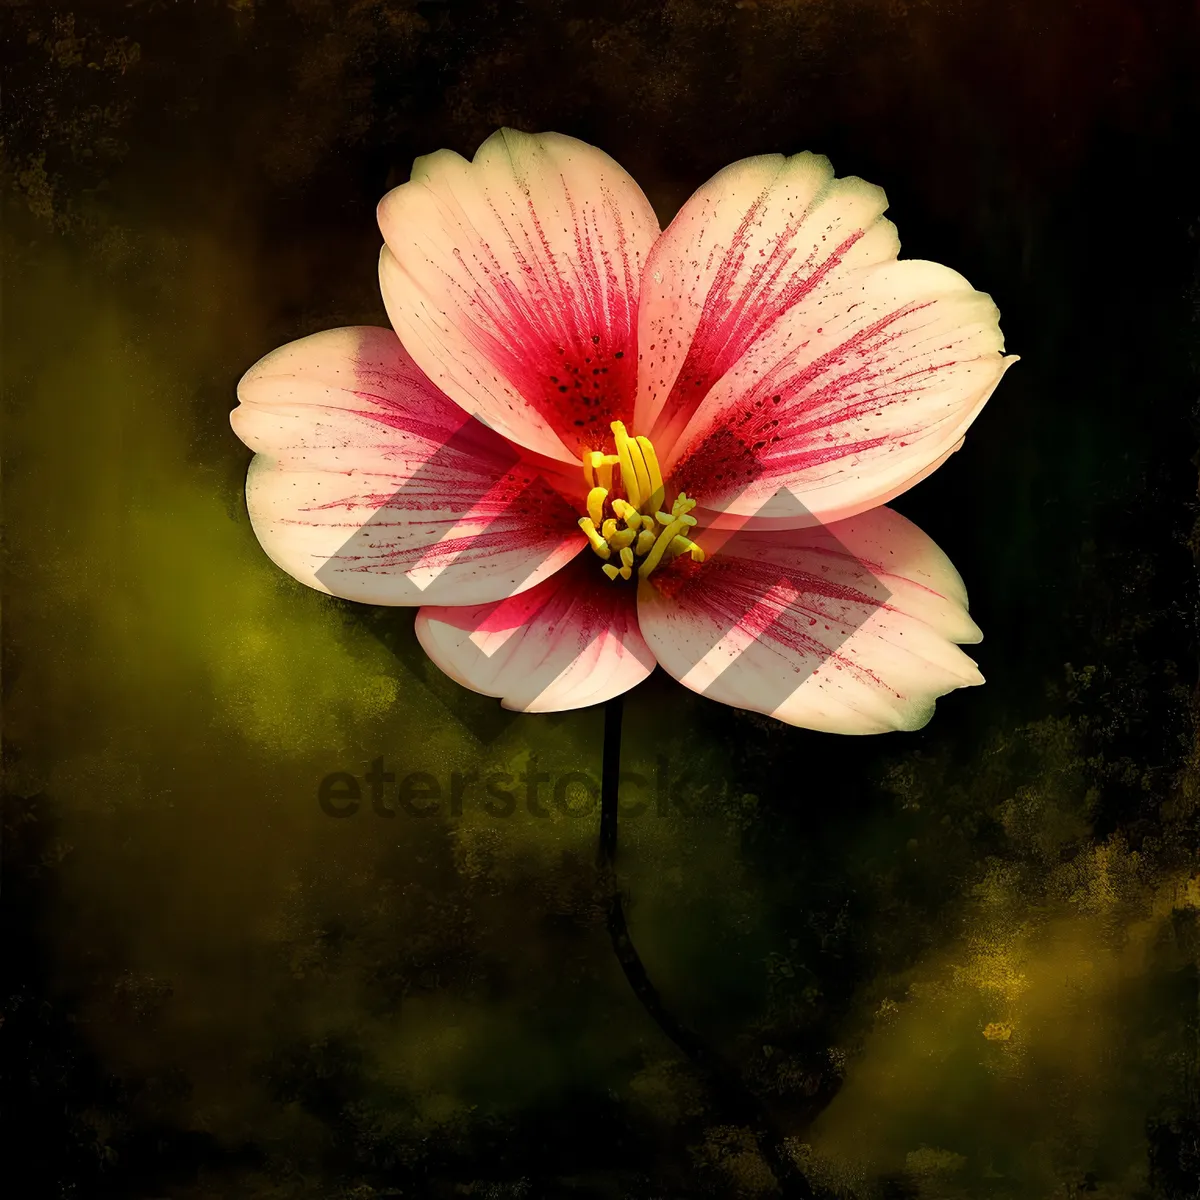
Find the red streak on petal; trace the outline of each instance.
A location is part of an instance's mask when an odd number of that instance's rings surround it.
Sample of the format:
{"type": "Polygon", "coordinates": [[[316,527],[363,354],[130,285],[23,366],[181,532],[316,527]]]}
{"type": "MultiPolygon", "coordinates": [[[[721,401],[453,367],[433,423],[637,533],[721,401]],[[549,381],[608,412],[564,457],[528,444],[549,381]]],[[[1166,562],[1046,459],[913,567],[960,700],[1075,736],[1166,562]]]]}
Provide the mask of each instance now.
{"type": "Polygon", "coordinates": [[[563,184],[574,225],[574,255],[555,254],[531,198],[526,199],[526,212],[505,218],[493,204],[493,214],[503,230],[509,252],[517,261],[521,277],[513,278],[486,241],[467,251],[455,247],[454,254],[465,280],[448,278],[447,282],[459,292],[463,308],[475,318],[467,333],[477,348],[544,419],[573,452],[607,445],[612,420],[630,421],[636,384],[636,324],[637,280],[615,198],[604,188],[599,203],[589,198],[577,205],[563,184]],[[602,216],[618,231],[611,247],[602,228],[602,216]]]}
{"type": "Polygon", "coordinates": [[[746,273],[751,231],[767,196],[762,195],[748,209],[721,260],[704,301],[700,320],[663,411],[664,427],[654,433],[669,443],[718,380],[728,372],[782,317],[815,290],[866,232],[857,228],[821,261],[815,249],[801,264],[791,265],[797,251],[790,243],[803,222],[804,216],[793,218],[772,242],[771,250],[746,273]]]}
{"type": "Polygon", "coordinates": [[[550,639],[576,639],[580,653],[589,647],[599,635],[616,635],[636,622],[636,591],[631,588],[611,585],[598,569],[593,555],[585,554],[577,557],[553,575],[525,591],[495,604],[458,609],[448,608],[439,610],[438,619],[457,628],[484,633],[503,632],[529,625],[536,620],[536,634],[549,643],[550,639]]]}
{"type": "Polygon", "coordinates": [[[920,413],[909,423],[884,420],[884,411],[920,392],[929,380],[956,363],[954,359],[932,362],[916,353],[896,353],[893,347],[912,336],[912,323],[906,320],[934,302],[907,304],[870,322],[837,345],[811,358],[806,356],[808,341],[782,358],[773,369],[753,379],[739,397],[711,419],[707,430],[697,432],[682,460],[672,469],[672,479],[680,488],[714,503],[759,479],[768,481],[785,472],[791,475],[918,436],[924,423],[920,413]],[[879,423],[873,433],[872,417],[879,423]]]}
{"type": "MultiPolygon", "coordinates": [[[[853,643],[840,634],[858,629],[877,611],[894,611],[890,605],[858,587],[809,570],[787,567],[776,561],[718,554],[697,568],[690,565],[651,578],[658,590],[685,611],[700,617],[721,631],[739,630],[758,641],[779,646],[790,656],[817,661],[818,668],[826,662],[897,697],[901,694],[846,652],[853,643]],[[822,636],[828,629],[832,635],[827,641],[822,636]]],[[[883,570],[846,553],[813,546],[804,552],[810,568],[822,557],[834,563],[857,565],[866,578],[883,570]]]]}

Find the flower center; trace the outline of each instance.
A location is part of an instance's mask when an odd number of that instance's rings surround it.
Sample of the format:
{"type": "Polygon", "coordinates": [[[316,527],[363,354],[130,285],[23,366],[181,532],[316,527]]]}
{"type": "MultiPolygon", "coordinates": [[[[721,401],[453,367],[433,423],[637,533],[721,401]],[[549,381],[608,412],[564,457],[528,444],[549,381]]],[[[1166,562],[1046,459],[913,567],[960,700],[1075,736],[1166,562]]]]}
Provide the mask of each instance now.
{"type": "Polygon", "coordinates": [[[588,515],[578,521],[595,554],[605,561],[602,569],[610,580],[630,579],[636,565],[639,578],[647,578],[659,565],[687,552],[696,563],[704,562],[704,551],[685,535],[698,521],[688,513],[697,503],[680,491],[669,512],[664,510],[665,488],[654,447],[646,436],[630,437],[621,421],[611,423],[617,453],[585,452],[583,456],[583,476],[589,489],[586,503],[588,515]]]}

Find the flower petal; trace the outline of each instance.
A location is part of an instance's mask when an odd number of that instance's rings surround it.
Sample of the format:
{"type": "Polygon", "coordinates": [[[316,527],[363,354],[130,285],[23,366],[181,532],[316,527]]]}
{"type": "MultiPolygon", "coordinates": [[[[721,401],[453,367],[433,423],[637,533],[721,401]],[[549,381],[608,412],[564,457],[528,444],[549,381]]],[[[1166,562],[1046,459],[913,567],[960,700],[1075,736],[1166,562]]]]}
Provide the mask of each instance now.
{"type": "Polygon", "coordinates": [[[239,384],[240,405],[231,415],[232,428],[256,454],[247,476],[247,502],[254,530],[270,558],[301,583],[346,598],[373,604],[476,603],[495,600],[538,583],[587,546],[561,490],[570,486],[558,463],[518,451],[500,435],[466,415],[418,371],[392,330],[359,327],[325,331],[283,346],[252,367],[239,384]]]}
{"type": "Polygon", "coordinates": [[[386,242],[380,261],[381,286],[389,318],[417,364],[453,400],[519,444],[567,461],[606,443],[612,419],[631,420],[637,372],[636,313],[642,268],[660,229],[652,209],[633,179],[601,150],[560,134],[529,135],[505,128],[487,139],[470,162],[447,150],[417,159],[409,182],[389,192],[379,204],[379,223],[386,242]]]}
{"type": "MultiPolygon", "coordinates": [[[[830,523],[810,513],[786,487],[781,487],[774,495],[749,515],[711,509],[699,503],[692,512],[702,530],[777,530],[794,529],[830,523]]],[[[931,474],[964,445],[965,437],[960,439],[913,475],[902,479],[884,491],[879,500],[880,506],[913,487],[931,474]]]]}
{"type": "Polygon", "coordinates": [[[655,245],[643,281],[639,317],[640,365],[636,427],[668,445],[675,439],[709,390],[783,317],[819,294],[831,275],[895,258],[900,247],[893,224],[881,217],[887,203],[883,191],[856,178],[835,180],[828,158],[804,152],[791,157],[767,155],[737,161],[719,172],[690,198],[655,245]]]}
{"type": "Polygon", "coordinates": [[[634,589],[609,583],[591,556],[585,556],[521,595],[494,603],[467,608],[424,606],[417,615],[416,634],[432,661],[450,677],[471,690],[502,699],[504,708],[530,712],[552,712],[598,704],[630,689],[649,675],[656,663],[639,629],[634,589]]]}
{"type": "Polygon", "coordinates": [[[951,690],[984,682],[974,662],[955,644],[980,641],[982,635],[968,614],[965,588],[950,561],[920,529],[890,509],[880,508],[831,526],[778,531],[738,531],[701,566],[684,559],[643,581],[639,590],[639,620],[648,644],[666,671],[696,692],[727,704],[771,715],[790,724],[830,732],[861,734],[922,727],[932,716],[935,698],[951,690]]]}
{"type": "Polygon", "coordinates": [[[699,499],[701,523],[717,514],[808,513],[813,521],[828,523],[877,506],[926,474],[956,446],[1014,358],[1003,358],[997,311],[991,300],[950,269],[922,261],[894,261],[899,246],[882,191],[855,178],[835,180],[827,160],[808,154],[747,160],[723,171],[693,197],[663,235],[648,265],[641,306],[643,359],[639,397],[638,428],[652,419],[673,484],[699,499]]]}
{"type": "Polygon", "coordinates": [[[796,320],[781,322],[710,392],[681,437],[671,469],[672,480],[710,510],[766,516],[795,498],[819,521],[827,523],[864,511],[896,496],[959,443],[1015,357],[1004,358],[995,306],[954,272],[929,262],[903,261],[847,275],[843,292],[829,294],[830,310],[817,318],[825,323],[810,330],[796,320]]]}

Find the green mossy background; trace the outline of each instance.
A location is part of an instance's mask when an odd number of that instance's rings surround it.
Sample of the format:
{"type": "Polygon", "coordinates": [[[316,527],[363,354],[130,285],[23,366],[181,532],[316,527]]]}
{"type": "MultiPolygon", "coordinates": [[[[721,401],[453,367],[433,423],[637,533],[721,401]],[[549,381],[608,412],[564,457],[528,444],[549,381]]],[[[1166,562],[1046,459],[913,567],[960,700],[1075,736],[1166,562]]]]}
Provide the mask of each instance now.
{"type": "Polygon", "coordinates": [[[250,532],[241,495],[248,455],[226,423],[239,374],[276,344],[340,323],[382,323],[373,205],[418,155],[445,145],[468,155],[498,125],[566,131],[599,144],[633,172],[666,222],[690,192],[729,160],[810,148],[887,189],[906,255],[949,263],[998,300],[1009,348],[1022,356],[956,456],[897,505],[945,548],[968,581],[988,686],[950,696],[923,732],[853,741],[815,735],[714,706],[656,676],[626,702],[626,768],[652,776],[661,755],[681,782],[668,803],[624,820],[621,867],[633,932],[667,1004],[731,1057],[780,1119],[815,1186],[863,1200],[1189,1200],[1200,1194],[1200,877],[1194,721],[1197,308],[1197,14],[1189,3],[851,0],[592,0],[134,0],[4,4],[5,751],[3,1124],[22,1198],[716,1197],[768,1194],[771,1182],[751,1143],[634,1001],[609,950],[594,859],[595,811],[492,817],[469,792],[461,815],[328,818],[316,803],[320,779],[382,759],[394,771],[599,771],[600,713],[525,718],[473,737],[490,712],[421,662],[406,613],[370,613],[304,589],[271,566],[250,532]]]}

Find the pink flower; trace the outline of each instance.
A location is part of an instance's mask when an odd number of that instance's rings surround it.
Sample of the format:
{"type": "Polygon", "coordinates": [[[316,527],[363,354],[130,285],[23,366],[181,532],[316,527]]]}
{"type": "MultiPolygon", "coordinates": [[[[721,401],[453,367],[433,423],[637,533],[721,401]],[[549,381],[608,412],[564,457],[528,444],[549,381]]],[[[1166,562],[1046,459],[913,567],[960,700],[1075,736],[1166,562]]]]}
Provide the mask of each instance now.
{"type": "Polygon", "coordinates": [[[296,341],[266,356],[242,378],[232,427],[254,452],[246,493],[254,530],[272,561],[306,585],[367,604],[420,605],[416,630],[427,653],[450,677],[519,711],[553,711],[600,703],[637,685],[657,664],[696,692],[803,727],[855,734],[921,727],[939,696],[983,678],[959,645],[980,640],[958,572],[924,532],[883,505],[937,468],[955,450],[1008,366],[994,304],[954,271],[927,261],[902,261],[882,190],[855,178],[835,179],[827,159],[810,154],[750,158],[727,167],[694,194],[664,232],[635,181],[602,151],[563,135],[499,131],[468,161],[445,150],[417,160],[410,179],[379,203],[381,291],[393,328],[339,328],[296,341]]]}

